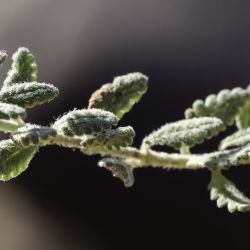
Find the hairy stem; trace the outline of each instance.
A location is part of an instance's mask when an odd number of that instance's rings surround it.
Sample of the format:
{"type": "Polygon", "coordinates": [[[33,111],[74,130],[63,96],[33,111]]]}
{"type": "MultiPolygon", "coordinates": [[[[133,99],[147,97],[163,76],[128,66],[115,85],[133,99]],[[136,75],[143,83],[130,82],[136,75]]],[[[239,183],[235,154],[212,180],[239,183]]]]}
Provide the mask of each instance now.
{"type": "Polygon", "coordinates": [[[81,144],[82,143],[82,139],[75,137],[68,137],[57,133],[57,136],[41,143],[41,146],[49,145],[54,144],[62,146],[67,147],[79,148],[82,152],[89,155],[98,154],[110,156],[117,157],[125,158],[131,162],[134,168],[150,166],[157,167],[169,168],[186,169],[197,169],[203,167],[193,166],[188,166],[186,165],[192,155],[185,155],[174,153],[171,154],[163,152],[157,152],[153,150],[147,149],[148,150],[142,149],[138,149],[134,147],[121,147],[117,149],[116,148],[108,149],[105,147],[99,146],[83,148],[81,144]]]}

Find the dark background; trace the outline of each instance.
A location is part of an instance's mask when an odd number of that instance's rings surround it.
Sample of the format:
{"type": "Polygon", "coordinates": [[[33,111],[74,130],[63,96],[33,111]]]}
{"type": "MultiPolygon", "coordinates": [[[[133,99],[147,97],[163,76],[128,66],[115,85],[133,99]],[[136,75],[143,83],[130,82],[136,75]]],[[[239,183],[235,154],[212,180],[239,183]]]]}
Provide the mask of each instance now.
{"type": "MultiPolygon", "coordinates": [[[[7,3],[3,3],[0,12],[0,46],[11,54],[20,46],[27,46],[36,57],[39,67],[39,80],[52,83],[60,89],[60,97],[53,102],[30,110],[28,121],[46,125],[69,109],[86,107],[91,93],[105,83],[112,81],[113,77],[130,72],[139,71],[149,76],[149,91],[130,113],[126,114],[120,125],[132,125],[137,133],[134,145],[139,146],[144,136],[165,123],[182,119],[184,110],[197,98],[203,98],[224,88],[232,88],[238,86],[246,87],[250,79],[250,2],[242,0],[238,1],[222,0],[212,1],[186,0],[133,0],[121,1],[113,0],[51,1],[11,0],[7,3]]],[[[136,181],[134,187],[127,189],[107,171],[96,166],[99,157],[87,157],[77,151],[52,146],[42,149],[32,161],[29,169],[18,178],[0,185],[0,230],[1,250],[80,249],[96,250],[155,249],[248,249],[250,214],[229,214],[225,209],[217,209],[215,202],[210,202],[207,187],[210,177],[208,171],[170,171],[149,168],[135,171],[136,181]]],[[[226,173],[246,194],[250,194],[250,169],[246,167],[234,168],[226,173]]],[[[208,152],[215,148],[221,137],[194,148],[194,152],[208,152]]],[[[1,70],[3,80],[10,65],[9,60],[1,70]]]]}

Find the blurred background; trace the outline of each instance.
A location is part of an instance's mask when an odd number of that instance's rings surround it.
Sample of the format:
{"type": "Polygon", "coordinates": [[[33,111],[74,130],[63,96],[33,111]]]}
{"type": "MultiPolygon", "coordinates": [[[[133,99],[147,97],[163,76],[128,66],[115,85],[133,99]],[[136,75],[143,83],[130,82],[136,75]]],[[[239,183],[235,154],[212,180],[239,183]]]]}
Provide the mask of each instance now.
{"type": "MultiPolygon", "coordinates": [[[[29,111],[28,121],[47,125],[69,109],[86,107],[91,93],[105,83],[112,81],[115,76],[139,70],[150,77],[149,90],[138,105],[121,120],[121,125],[132,125],[137,133],[135,145],[139,145],[144,136],[165,123],[183,118],[183,112],[196,98],[202,98],[223,88],[244,87],[248,85],[250,78],[250,2],[246,0],[210,0],[129,0],[125,1],[113,0],[10,0],[1,2],[0,15],[0,48],[7,50],[10,56],[19,46],[28,47],[36,57],[39,68],[39,80],[52,83],[60,89],[60,96],[53,102],[29,111]]],[[[166,171],[151,168],[135,171],[136,181],[134,187],[127,189],[108,172],[95,166],[100,157],[87,157],[77,151],[52,146],[42,149],[32,161],[29,169],[18,178],[0,185],[0,250],[76,250],[179,249],[203,249],[207,248],[248,249],[250,214],[230,214],[224,209],[217,209],[215,202],[210,202],[207,187],[210,177],[208,171],[166,171]]],[[[241,167],[230,170],[227,174],[246,194],[250,194],[250,168],[241,167]]],[[[220,137],[194,149],[195,152],[205,152],[215,149],[220,137]]],[[[11,63],[10,59],[1,69],[1,80],[3,80],[11,63]]]]}

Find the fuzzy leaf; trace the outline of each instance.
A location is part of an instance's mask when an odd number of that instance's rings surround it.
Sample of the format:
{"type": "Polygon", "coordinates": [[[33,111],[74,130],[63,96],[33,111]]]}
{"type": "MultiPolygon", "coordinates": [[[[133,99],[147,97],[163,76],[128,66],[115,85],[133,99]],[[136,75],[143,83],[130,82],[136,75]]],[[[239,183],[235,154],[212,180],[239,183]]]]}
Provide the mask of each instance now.
{"type": "Polygon", "coordinates": [[[216,170],[212,172],[212,176],[211,181],[208,188],[210,191],[210,199],[212,200],[216,200],[217,202],[217,206],[220,208],[226,206],[227,206],[229,212],[232,213],[236,211],[244,212],[249,211],[250,211],[250,199],[245,196],[242,192],[240,192],[234,184],[221,174],[220,170],[216,170]]]}
{"type": "Polygon", "coordinates": [[[3,103],[0,102],[0,119],[17,119],[19,118],[24,119],[26,116],[26,112],[23,108],[13,104],[3,103]]]}
{"type": "MultiPolygon", "coordinates": [[[[239,112],[240,108],[243,107],[250,97],[250,87],[246,88],[248,89],[236,88],[229,90],[226,89],[221,91],[216,95],[213,94],[208,96],[204,101],[200,100],[196,100],[193,104],[192,109],[193,107],[193,113],[198,117],[217,117],[221,119],[225,124],[230,125],[234,124],[235,117],[239,112]]],[[[190,110],[187,114],[191,114],[190,110]]]]}
{"type": "Polygon", "coordinates": [[[37,67],[34,56],[33,56],[27,48],[21,47],[13,54],[12,58],[13,62],[10,70],[4,82],[4,86],[10,86],[18,84],[16,83],[30,82],[37,81],[37,67]]]}
{"type": "Polygon", "coordinates": [[[48,140],[56,136],[57,132],[55,129],[48,127],[42,127],[37,125],[27,124],[26,125],[20,128],[19,128],[17,132],[13,134],[12,139],[23,146],[32,146],[40,144],[43,142],[48,140]]]}
{"type": "Polygon", "coordinates": [[[57,88],[51,84],[41,83],[32,82],[26,83],[24,83],[7,87],[2,88],[0,92],[0,101],[4,102],[9,103],[15,104],[24,108],[31,108],[38,105],[48,102],[52,100],[56,97],[58,96],[59,92],[57,88]]]}
{"type": "Polygon", "coordinates": [[[224,150],[228,148],[237,147],[245,146],[245,145],[250,143],[250,128],[246,129],[243,129],[236,132],[222,140],[219,147],[220,150],[224,150]]]}
{"type": "Polygon", "coordinates": [[[125,187],[129,187],[133,186],[134,182],[133,170],[121,159],[117,158],[105,158],[98,162],[98,166],[101,167],[103,167],[111,171],[112,175],[120,179],[124,182],[125,187]]]}
{"type": "Polygon", "coordinates": [[[231,167],[232,166],[237,166],[243,164],[249,164],[250,160],[250,144],[248,144],[242,147],[235,148],[228,150],[219,151],[205,154],[197,155],[192,155],[187,163],[187,166],[191,166],[199,168],[205,167],[210,169],[212,170],[216,168],[221,169],[227,169],[231,167]]]}
{"type": "Polygon", "coordinates": [[[0,51],[0,66],[3,64],[7,57],[7,53],[4,51],[0,51]]]}
{"type": "Polygon", "coordinates": [[[135,135],[135,133],[132,127],[130,126],[126,126],[128,127],[120,127],[116,129],[110,129],[96,135],[87,138],[83,141],[82,146],[85,148],[90,146],[93,147],[103,146],[109,148],[107,149],[112,149],[112,147],[118,148],[122,146],[124,147],[129,146],[133,143],[133,139],[135,135]]]}
{"type": "Polygon", "coordinates": [[[12,133],[17,131],[19,127],[23,126],[24,125],[24,121],[20,119],[0,119],[0,131],[6,132],[10,132],[12,133]]]}
{"type": "Polygon", "coordinates": [[[54,123],[53,127],[59,132],[67,136],[72,136],[77,135],[75,136],[89,135],[95,133],[99,133],[106,130],[111,128],[113,126],[117,125],[117,120],[116,116],[112,113],[107,111],[96,109],[84,109],[80,110],[74,110],[69,112],[65,115],[60,118],[54,123]]]}
{"type": "Polygon", "coordinates": [[[123,115],[131,109],[134,104],[140,100],[142,96],[147,90],[148,77],[140,73],[131,73],[123,76],[119,76],[114,79],[113,83],[109,83],[104,85],[99,89],[93,93],[90,99],[88,108],[96,108],[106,110],[111,112],[115,114],[119,119],[123,117],[123,115]]]}
{"type": "Polygon", "coordinates": [[[6,140],[4,140],[0,142],[0,180],[6,181],[11,179],[19,175],[24,171],[27,169],[29,163],[38,149],[38,147],[32,146],[24,148],[20,147],[10,139],[6,140]]]}
{"type": "Polygon", "coordinates": [[[6,132],[16,132],[18,128],[24,124],[23,120],[26,116],[26,112],[25,109],[13,104],[1,103],[0,101],[0,130],[6,132]]]}
{"type": "Polygon", "coordinates": [[[245,129],[249,127],[250,127],[250,100],[248,100],[243,107],[241,107],[238,114],[236,118],[236,124],[239,129],[245,129]]]}
{"type": "Polygon", "coordinates": [[[222,121],[217,118],[204,117],[202,118],[194,118],[183,120],[176,122],[167,124],[158,129],[159,130],[154,131],[148,136],[143,140],[143,145],[147,147],[151,147],[155,145],[167,145],[172,147],[176,149],[180,149],[184,145],[191,147],[197,144],[201,144],[205,139],[209,139],[217,135],[220,131],[224,130],[224,126],[222,121]]]}

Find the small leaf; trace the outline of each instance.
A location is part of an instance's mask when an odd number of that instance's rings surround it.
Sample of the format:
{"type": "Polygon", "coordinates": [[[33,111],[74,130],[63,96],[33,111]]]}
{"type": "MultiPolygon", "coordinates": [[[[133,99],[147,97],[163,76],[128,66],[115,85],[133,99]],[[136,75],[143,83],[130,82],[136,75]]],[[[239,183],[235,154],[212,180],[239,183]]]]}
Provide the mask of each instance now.
{"type": "Polygon", "coordinates": [[[0,66],[3,64],[7,57],[7,53],[4,51],[0,51],[0,66]]]}
{"type": "Polygon", "coordinates": [[[33,107],[50,101],[57,97],[59,93],[58,89],[54,86],[50,84],[32,82],[28,83],[29,82],[2,88],[0,92],[0,101],[4,102],[9,103],[15,104],[24,108],[31,108],[33,107]]]}
{"type": "Polygon", "coordinates": [[[72,136],[77,135],[75,136],[89,135],[95,133],[99,133],[106,130],[111,128],[113,126],[117,125],[117,120],[116,116],[112,113],[107,111],[96,109],[84,109],[80,110],[74,110],[69,112],[65,115],[60,118],[54,123],[53,127],[59,132],[67,136],[72,136]]]}
{"type": "Polygon", "coordinates": [[[18,128],[24,124],[23,120],[26,116],[26,112],[25,109],[13,104],[1,103],[0,101],[0,130],[6,132],[13,132],[17,131],[18,128]]]}
{"type": "Polygon", "coordinates": [[[27,124],[26,125],[20,128],[19,128],[17,132],[13,134],[12,139],[23,146],[32,146],[37,145],[42,143],[40,142],[44,142],[51,139],[57,135],[57,131],[55,129],[48,127],[42,127],[37,125],[27,124]]]}
{"type": "MultiPolygon", "coordinates": [[[[193,113],[198,117],[217,117],[221,119],[225,124],[230,125],[234,124],[235,117],[239,112],[241,107],[243,107],[250,97],[250,87],[246,88],[248,89],[236,88],[229,90],[226,89],[221,91],[216,95],[209,95],[204,101],[200,100],[196,100],[193,104],[193,113]]],[[[188,114],[192,113],[189,110],[188,114]]]]}
{"type": "Polygon", "coordinates": [[[132,170],[130,166],[125,163],[122,159],[116,158],[105,158],[98,162],[98,166],[101,167],[103,167],[111,171],[112,175],[120,179],[124,182],[125,187],[129,187],[133,186],[134,182],[133,170],[132,170]]]}
{"type": "Polygon", "coordinates": [[[221,131],[225,129],[222,121],[217,118],[204,117],[202,118],[194,118],[183,120],[176,122],[167,124],[163,126],[157,130],[153,132],[148,136],[144,139],[143,144],[146,147],[151,147],[155,145],[167,145],[176,149],[180,149],[182,145],[186,145],[190,147],[194,146],[196,144],[201,144],[205,139],[209,139],[217,135],[221,131]]]}
{"type": "Polygon", "coordinates": [[[10,139],[6,140],[4,140],[0,142],[0,180],[6,181],[11,179],[19,175],[24,171],[27,169],[29,163],[38,149],[38,147],[32,146],[24,148],[23,148],[19,146],[10,139]]]}
{"type": "Polygon", "coordinates": [[[10,132],[12,133],[17,131],[19,127],[23,126],[24,125],[24,121],[20,119],[0,119],[0,131],[6,132],[10,132]]]}
{"type": "Polygon", "coordinates": [[[222,140],[219,147],[220,150],[224,150],[228,148],[237,147],[245,146],[245,145],[250,143],[250,128],[246,129],[243,129],[234,133],[231,135],[222,140]]]}
{"type": "Polygon", "coordinates": [[[86,138],[83,142],[82,145],[84,148],[89,147],[94,147],[103,146],[109,149],[116,148],[129,146],[133,143],[133,139],[135,135],[135,133],[132,127],[130,126],[126,126],[128,127],[120,127],[116,129],[110,129],[96,135],[91,136],[86,138]]]}
{"type": "Polygon", "coordinates": [[[3,103],[0,102],[0,119],[17,119],[19,118],[24,119],[26,116],[26,112],[23,108],[13,104],[3,103]]]}
{"type": "Polygon", "coordinates": [[[114,79],[113,83],[109,83],[102,86],[100,89],[93,93],[90,99],[88,108],[96,108],[105,110],[109,111],[113,113],[120,119],[122,118],[124,114],[130,110],[134,104],[140,100],[142,96],[147,90],[147,86],[148,78],[144,75],[140,73],[131,73],[123,76],[119,76],[114,79]]]}
{"type": "Polygon", "coordinates": [[[216,170],[212,172],[212,176],[211,181],[208,188],[210,191],[210,199],[213,200],[217,200],[217,206],[220,208],[226,206],[227,206],[229,212],[232,213],[236,211],[244,212],[249,211],[250,211],[250,199],[245,196],[242,192],[240,192],[234,184],[221,174],[220,170],[216,170]]]}
{"type": "Polygon", "coordinates": [[[232,166],[237,166],[243,164],[249,164],[250,160],[250,144],[248,144],[242,147],[235,148],[228,150],[219,151],[205,154],[197,155],[191,155],[190,158],[187,163],[187,166],[190,166],[200,168],[204,167],[208,168],[212,170],[216,168],[221,169],[228,169],[232,166]]]}
{"type": "MultiPolygon", "coordinates": [[[[235,154],[231,153],[230,160],[232,164],[232,165],[236,166],[240,164],[249,163],[250,157],[250,144],[247,144],[247,145],[235,149],[235,154]]],[[[233,152],[233,149],[232,150],[233,152]]]]}
{"type": "Polygon", "coordinates": [[[16,83],[30,82],[37,81],[37,67],[34,56],[33,56],[27,48],[21,47],[13,54],[12,58],[13,62],[10,70],[4,82],[4,86],[10,86],[18,84],[16,83]]]}
{"type": "Polygon", "coordinates": [[[236,124],[239,129],[245,129],[249,127],[250,127],[250,100],[248,100],[243,107],[240,108],[238,115],[236,118],[236,124]]]}

